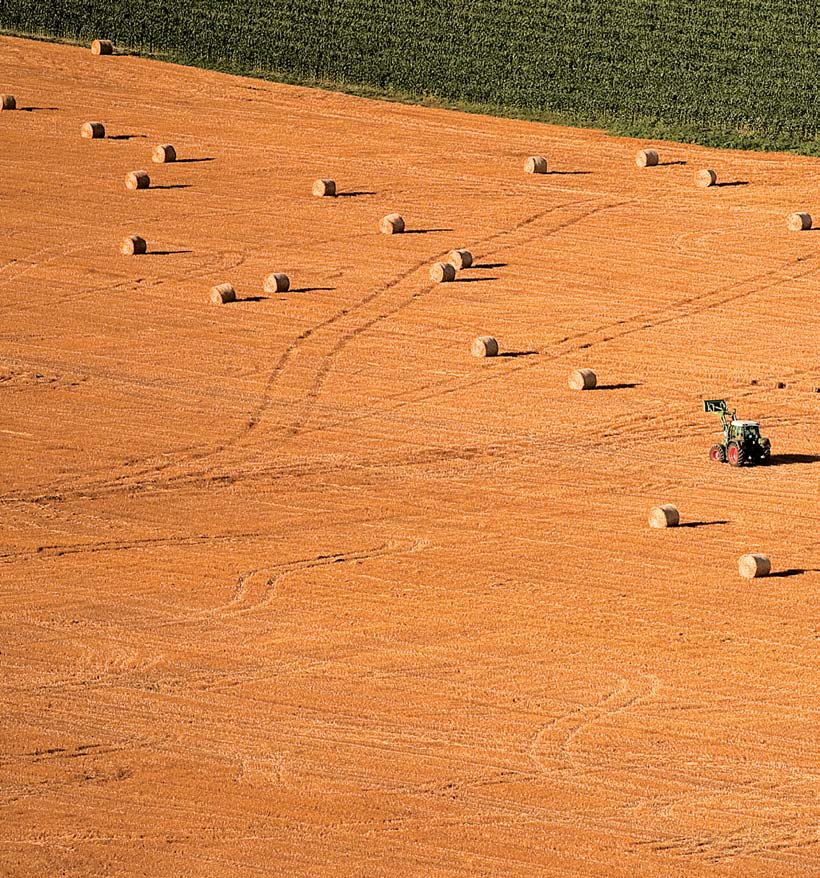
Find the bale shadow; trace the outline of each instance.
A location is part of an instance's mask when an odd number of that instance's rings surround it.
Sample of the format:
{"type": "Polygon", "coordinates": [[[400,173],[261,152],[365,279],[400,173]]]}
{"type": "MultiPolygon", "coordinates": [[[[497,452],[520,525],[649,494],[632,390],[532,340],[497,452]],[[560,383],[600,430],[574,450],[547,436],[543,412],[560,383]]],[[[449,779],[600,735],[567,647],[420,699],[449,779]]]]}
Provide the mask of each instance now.
{"type": "Polygon", "coordinates": [[[255,295],[253,296],[247,296],[236,299],[237,303],[242,302],[256,302],[268,300],[271,298],[269,296],[261,295],[255,295]]]}
{"type": "Polygon", "coordinates": [[[696,528],[712,526],[722,526],[731,522],[728,520],[713,520],[711,521],[701,521],[687,522],[679,524],[679,527],[684,528],[696,528]]]}
{"type": "Polygon", "coordinates": [[[719,182],[714,184],[715,188],[746,186],[750,185],[749,181],[736,180],[738,181],[719,182]]]}
{"type": "Polygon", "coordinates": [[[146,255],[166,256],[171,255],[184,254],[188,254],[193,252],[193,250],[187,249],[178,249],[176,250],[152,250],[148,251],[146,255]]]}
{"type": "Polygon", "coordinates": [[[567,171],[548,171],[547,176],[570,175],[589,175],[593,173],[590,171],[574,171],[571,170],[567,171]]]}
{"type": "Polygon", "coordinates": [[[533,350],[527,350],[525,351],[511,351],[500,353],[497,356],[500,358],[515,358],[522,357],[535,356],[539,354],[539,351],[533,350]]]}
{"type": "Polygon", "coordinates": [[[178,164],[189,163],[211,162],[216,159],[213,157],[196,157],[192,158],[177,158],[174,162],[178,164]]]}
{"type": "Polygon", "coordinates": [[[147,134],[119,134],[117,135],[108,135],[107,139],[115,141],[126,141],[131,139],[140,138],[147,138],[147,134]]]}
{"type": "Polygon", "coordinates": [[[801,575],[810,572],[820,572],[820,569],[804,568],[790,568],[785,570],[773,572],[769,574],[769,578],[783,578],[801,575]]]}
{"type": "Polygon", "coordinates": [[[340,198],[352,197],[369,196],[377,195],[378,193],[374,191],[350,191],[348,192],[337,192],[335,197],[340,198]]]}
{"type": "Polygon", "coordinates": [[[773,455],[770,459],[769,466],[775,466],[792,465],[820,463],[820,455],[814,454],[804,454],[798,453],[796,454],[783,454],[773,455]]]}
{"type": "Polygon", "coordinates": [[[641,386],[641,382],[621,382],[623,383],[605,384],[599,384],[593,389],[600,390],[606,390],[629,389],[641,386]]]}
{"type": "Polygon", "coordinates": [[[687,161],[683,160],[675,160],[677,161],[658,162],[657,167],[679,166],[683,166],[687,165],[687,161]]]}
{"type": "Polygon", "coordinates": [[[156,190],[165,190],[182,189],[191,188],[191,184],[171,184],[153,185],[153,184],[148,188],[156,190]]]}
{"type": "Polygon", "coordinates": [[[408,235],[413,234],[422,234],[435,233],[450,232],[455,231],[451,228],[431,228],[429,229],[415,229],[405,230],[402,234],[408,235]]]}
{"type": "Polygon", "coordinates": [[[334,291],[337,289],[334,287],[320,287],[307,287],[291,288],[286,292],[297,293],[307,293],[317,291],[334,291]]]}
{"type": "Polygon", "coordinates": [[[493,263],[489,263],[473,264],[471,267],[475,269],[493,269],[497,268],[506,267],[508,263],[500,262],[493,263]]]}
{"type": "Polygon", "coordinates": [[[494,281],[498,279],[497,277],[474,277],[472,278],[457,278],[453,281],[456,283],[470,283],[479,282],[494,281]]]}
{"type": "Polygon", "coordinates": [[[55,111],[61,109],[57,107],[46,107],[28,106],[26,107],[19,107],[17,111],[26,112],[55,111]]]}

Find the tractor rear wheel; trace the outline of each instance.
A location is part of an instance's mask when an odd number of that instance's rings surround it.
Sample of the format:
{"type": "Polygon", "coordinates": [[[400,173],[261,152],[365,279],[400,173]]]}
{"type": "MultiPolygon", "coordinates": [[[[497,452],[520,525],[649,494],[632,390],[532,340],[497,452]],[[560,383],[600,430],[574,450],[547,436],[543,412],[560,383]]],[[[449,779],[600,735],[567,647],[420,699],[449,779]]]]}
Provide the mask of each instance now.
{"type": "Polygon", "coordinates": [[[726,462],[726,448],[721,444],[714,444],[709,451],[709,456],[711,460],[722,463],[726,462]]]}
{"type": "Polygon", "coordinates": [[[730,465],[738,467],[743,465],[746,460],[746,455],[742,446],[737,441],[731,441],[727,447],[727,458],[730,465]]]}

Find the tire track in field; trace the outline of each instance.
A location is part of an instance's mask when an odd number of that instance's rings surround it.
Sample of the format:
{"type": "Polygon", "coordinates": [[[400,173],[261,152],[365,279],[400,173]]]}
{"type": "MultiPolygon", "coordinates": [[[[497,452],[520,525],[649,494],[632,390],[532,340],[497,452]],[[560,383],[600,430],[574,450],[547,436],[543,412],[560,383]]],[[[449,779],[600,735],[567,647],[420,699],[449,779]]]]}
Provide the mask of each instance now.
{"type": "MultiPolygon", "coordinates": [[[[193,452],[186,450],[164,454],[162,462],[136,468],[131,464],[128,471],[112,478],[93,479],[78,485],[75,478],[38,494],[0,496],[0,502],[62,500],[118,491],[138,491],[153,488],[161,480],[178,481],[192,465],[217,456],[241,443],[260,426],[269,411],[287,366],[302,347],[325,329],[329,329],[399,287],[402,282],[449,251],[442,251],[419,260],[353,304],[342,308],[300,333],[281,354],[269,375],[260,401],[250,414],[244,427],[234,435],[221,442],[193,452]]],[[[322,386],[332,367],[332,362],[350,341],[382,320],[402,310],[420,296],[433,290],[436,284],[429,284],[404,296],[392,308],[383,309],[334,341],[329,351],[323,355],[304,402],[294,422],[280,425],[276,433],[283,436],[296,435],[316,402],[322,386]]],[[[508,229],[503,229],[486,237],[483,242],[493,242],[514,235],[552,213],[588,203],[589,198],[581,201],[551,206],[526,217],[508,229]]],[[[602,208],[597,208],[562,224],[551,233],[581,221],[602,208]]],[[[199,473],[202,478],[211,468],[199,473]]]]}
{"type": "MultiPolygon", "coordinates": [[[[342,333],[322,358],[311,385],[307,391],[301,413],[286,432],[287,436],[295,436],[302,432],[308,417],[314,408],[322,389],[338,358],[348,345],[383,321],[395,316],[423,296],[438,288],[436,283],[428,283],[399,298],[388,307],[379,309],[378,313],[342,333]]],[[[530,215],[508,229],[504,229],[487,236],[475,245],[475,257],[480,260],[490,259],[509,245],[505,244],[487,249],[487,245],[515,236],[516,246],[524,246],[534,240],[543,240],[604,211],[618,208],[634,202],[634,199],[594,207],[557,225],[546,233],[535,233],[520,240],[518,233],[533,226],[546,217],[563,210],[582,207],[590,202],[590,198],[547,208],[530,215]]],[[[419,268],[445,256],[449,249],[433,256],[421,264],[419,268]]]]}
{"type": "Polygon", "coordinates": [[[362,563],[376,558],[417,551],[427,544],[423,541],[409,542],[405,544],[397,540],[392,540],[368,550],[357,550],[327,554],[320,554],[311,558],[275,565],[259,567],[243,573],[238,578],[233,596],[228,603],[209,612],[218,615],[235,614],[239,615],[248,613],[270,604],[276,596],[279,587],[284,579],[302,571],[342,564],[362,563]]]}
{"type": "Polygon", "coordinates": [[[528,750],[529,758],[542,770],[552,771],[557,767],[570,767],[577,770],[607,769],[598,762],[590,764],[579,755],[574,745],[578,738],[594,724],[610,722],[613,718],[655,695],[659,687],[659,680],[652,676],[643,676],[632,680],[622,679],[617,687],[593,704],[580,707],[547,723],[536,732],[531,741],[528,750]]]}
{"type": "MultiPolygon", "coordinates": [[[[817,269],[807,268],[803,271],[788,273],[788,268],[807,261],[803,256],[779,267],[740,281],[736,281],[705,293],[680,299],[663,308],[604,324],[563,338],[556,344],[539,352],[540,356],[521,362],[504,363],[500,368],[494,363],[490,374],[460,379],[449,385],[425,394],[422,387],[413,394],[424,394],[396,404],[383,412],[394,411],[409,405],[459,392],[492,381],[497,381],[514,373],[538,368],[546,362],[552,362],[632,334],[647,331],[737,301],[778,286],[782,283],[815,276],[817,269]]],[[[363,413],[358,419],[368,418],[373,413],[363,413]]]]}

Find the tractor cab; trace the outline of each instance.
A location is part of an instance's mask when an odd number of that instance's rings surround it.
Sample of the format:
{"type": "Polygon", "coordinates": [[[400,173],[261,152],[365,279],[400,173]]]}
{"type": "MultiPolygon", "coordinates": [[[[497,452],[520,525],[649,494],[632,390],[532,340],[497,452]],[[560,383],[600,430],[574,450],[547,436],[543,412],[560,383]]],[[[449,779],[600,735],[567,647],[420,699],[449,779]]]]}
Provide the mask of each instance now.
{"type": "Polygon", "coordinates": [[[760,427],[757,422],[741,420],[733,420],[730,425],[731,429],[731,434],[730,438],[740,442],[760,442],[760,427]]]}

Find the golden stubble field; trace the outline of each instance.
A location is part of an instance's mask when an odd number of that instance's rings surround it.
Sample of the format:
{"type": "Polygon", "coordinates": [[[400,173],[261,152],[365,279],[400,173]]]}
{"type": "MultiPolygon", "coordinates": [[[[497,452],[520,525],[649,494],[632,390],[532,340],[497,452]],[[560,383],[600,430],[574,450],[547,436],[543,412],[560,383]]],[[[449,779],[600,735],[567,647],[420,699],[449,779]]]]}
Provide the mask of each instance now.
{"type": "Polygon", "coordinates": [[[790,233],[783,217],[793,209],[820,213],[820,162],[657,143],[663,165],[639,171],[632,158],[641,144],[590,132],[383,103],[58,46],[0,38],[0,91],[15,93],[20,111],[0,113],[0,869],[8,876],[595,876],[788,876],[820,874],[820,512],[818,232],[790,233]],[[720,422],[702,411],[702,398],[724,396],[771,437],[776,466],[735,471],[706,459],[720,422]],[[455,247],[470,247],[478,264],[450,284],[432,285],[428,265],[455,247]],[[738,555],[766,551],[778,576],[749,583],[737,577],[738,555]],[[688,527],[656,532],[645,526],[649,507],[674,502],[688,527]],[[468,346],[475,335],[494,334],[508,357],[472,359],[468,346]],[[571,393],[566,374],[581,365],[597,370],[600,390],[571,393]],[[237,286],[239,303],[210,306],[208,288],[225,280],[237,286]],[[381,236],[378,220],[395,209],[414,234],[381,236]],[[122,257],[118,242],[132,232],[148,239],[148,256],[122,257]],[[736,185],[697,190],[691,177],[705,166],[736,185]],[[293,292],[264,295],[262,277],[287,271],[293,292]],[[157,188],[127,192],[124,174],[144,167],[157,188]],[[334,177],[343,198],[312,198],[313,179],[334,177]],[[543,152],[555,173],[525,176],[525,156],[543,152]],[[153,145],[174,143],[180,163],[151,165],[153,145]],[[100,119],[111,137],[82,141],[80,124],[100,119]]]}

